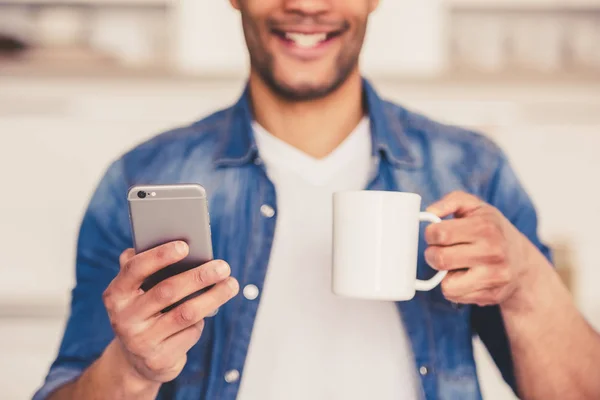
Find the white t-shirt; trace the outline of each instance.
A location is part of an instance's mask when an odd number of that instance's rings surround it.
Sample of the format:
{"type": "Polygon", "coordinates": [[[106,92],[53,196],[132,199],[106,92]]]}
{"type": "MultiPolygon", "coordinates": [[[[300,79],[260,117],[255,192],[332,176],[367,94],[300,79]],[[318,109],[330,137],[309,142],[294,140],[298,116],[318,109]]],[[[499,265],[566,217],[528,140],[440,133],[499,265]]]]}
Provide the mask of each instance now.
{"type": "Polygon", "coordinates": [[[354,300],[335,296],[331,291],[332,193],[342,190],[364,189],[368,183],[372,166],[370,124],[365,117],[350,136],[325,159],[315,159],[271,135],[255,122],[254,129],[259,153],[276,188],[278,216],[270,261],[241,382],[238,400],[336,400],[341,399],[414,400],[420,397],[420,389],[414,365],[412,350],[395,304],[391,302],[354,300]]]}

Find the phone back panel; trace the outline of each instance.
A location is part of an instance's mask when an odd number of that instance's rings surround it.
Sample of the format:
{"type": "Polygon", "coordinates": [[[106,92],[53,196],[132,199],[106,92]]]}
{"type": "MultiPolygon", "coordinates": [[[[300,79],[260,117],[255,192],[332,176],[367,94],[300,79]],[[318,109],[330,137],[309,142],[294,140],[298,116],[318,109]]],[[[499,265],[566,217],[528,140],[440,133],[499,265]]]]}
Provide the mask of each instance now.
{"type": "Polygon", "coordinates": [[[177,240],[185,241],[189,247],[189,254],[185,259],[158,272],[147,279],[142,286],[142,290],[148,290],[159,282],[171,276],[201,265],[213,259],[213,255],[207,197],[205,189],[201,186],[196,184],[182,184],[176,185],[133,186],[128,193],[129,211],[133,237],[136,253],[140,253],[165,243],[177,240]],[[144,199],[139,196],[140,192],[145,194],[144,199]]]}

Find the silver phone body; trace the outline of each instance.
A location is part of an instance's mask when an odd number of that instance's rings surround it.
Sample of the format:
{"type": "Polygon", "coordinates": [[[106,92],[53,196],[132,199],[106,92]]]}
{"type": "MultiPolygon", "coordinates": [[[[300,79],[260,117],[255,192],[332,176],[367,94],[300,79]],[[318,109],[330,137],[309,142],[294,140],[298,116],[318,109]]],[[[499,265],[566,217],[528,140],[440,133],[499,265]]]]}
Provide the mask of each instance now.
{"type": "Polygon", "coordinates": [[[134,245],[136,254],[143,252],[163,244],[177,240],[185,241],[189,247],[189,254],[184,260],[169,266],[148,277],[141,288],[145,291],[149,290],[159,282],[172,276],[199,266],[213,259],[213,254],[210,223],[206,190],[199,184],[175,184],[173,185],[138,185],[129,189],[128,196],[129,212],[134,245]],[[143,199],[140,193],[144,193],[143,199]]]}

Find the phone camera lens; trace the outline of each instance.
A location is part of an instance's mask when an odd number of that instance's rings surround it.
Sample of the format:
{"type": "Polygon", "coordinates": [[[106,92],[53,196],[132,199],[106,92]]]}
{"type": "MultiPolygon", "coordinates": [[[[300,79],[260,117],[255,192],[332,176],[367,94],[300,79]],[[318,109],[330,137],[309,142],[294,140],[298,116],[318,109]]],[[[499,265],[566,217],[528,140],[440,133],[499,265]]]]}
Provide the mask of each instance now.
{"type": "Polygon", "coordinates": [[[146,193],[143,191],[139,191],[137,194],[139,198],[144,199],[146,197],[146,193]]]}

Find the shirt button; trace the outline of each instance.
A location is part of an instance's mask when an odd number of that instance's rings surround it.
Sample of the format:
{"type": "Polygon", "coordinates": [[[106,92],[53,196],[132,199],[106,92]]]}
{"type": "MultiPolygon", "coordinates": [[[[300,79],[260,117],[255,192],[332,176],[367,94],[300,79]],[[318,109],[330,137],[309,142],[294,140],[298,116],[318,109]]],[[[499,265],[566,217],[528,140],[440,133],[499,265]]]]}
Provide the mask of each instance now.
{"type": "Polygon", "coordinates": [[[270,206],[265,204],[261,206],[260,210],[262,215],[268,218],[272,218],[275,214],[275,212],[273,208],[270,206]]]}
{"type": "Polygon", "coordinates": [[[427,367],[426,366],[422,366],[419,368],[419,372],[421,376],[426,376],[428,373],[429,372],[427,367]]]}
{"type": "Polygon", "coordinates": [[[252,284],[251,284],[244,286],[243,293],[244,297],[249,300],[254,300],[258,297],[259,293],[259,291],[258,287],[252,284]]]}
{"type": "Polygon", "coordinates": [[[224,378],[227,383],[234,383],[238,381],[240,376],[240,375],[239,371],[234,369],[235,370],[230,370],[225,373],[224,378]]]}

